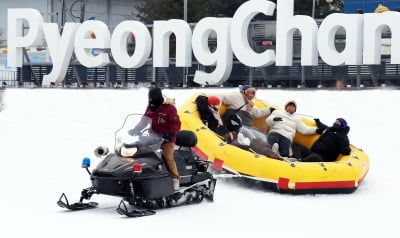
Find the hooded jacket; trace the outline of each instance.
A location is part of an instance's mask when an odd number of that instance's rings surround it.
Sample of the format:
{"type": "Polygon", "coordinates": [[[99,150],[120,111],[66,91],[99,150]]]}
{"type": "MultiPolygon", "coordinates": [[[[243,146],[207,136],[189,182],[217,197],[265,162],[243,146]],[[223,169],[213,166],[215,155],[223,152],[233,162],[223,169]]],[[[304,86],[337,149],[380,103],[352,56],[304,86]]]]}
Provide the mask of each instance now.
{"type": "Polygon", "coordinates": [[[351,150],[349,146],[350,143],[347,135],[350,129],[349,125],[344,127],[331,127],[327,128],[319,138],[319,139],[315,141],[311,148],[311,151],[316,153],[324,157],[325,161],[336,161],[339,154],[348,155],[350,154],[351,150]]]}
{"type": "Polygon", "coordinates": [[[215,111],[212,107],[211,109],[208,103],[208,97],[201,95],[199,95],[195,100],[200,116],[201,119],[211,130],[220,135],[223,136],[228,132],[225,126],[223,125],[222,120],[219,115],[217,111],[215,111]]]}
{"type": "Polygon", "coordinates": [[[317,128],[308,126],[302,122],[302,119],[297,115],[295,113],[291,114],[284,110],[274,110],[271,114],[266,121],[267,125],[270,127],[269,134],[274,132],[280,134],[288,139],[292,142],[295,136],[296,131],[297,131],[304,135],[315,134],[317,128]],[[282,118],[282,121],[276,121],[272,120],[276,117],[282,118]]]}
{"type": "Polygon", "coordinates": [[[176,135],[180,130],[181,122],[179,117],[175,106],[171,104],[165,104],[161,93],[161,89],[157,88],[154,88],[149,91],[149,104],[146,110],[144,115],[152,119],[152,124],[151,126],[153,131],[159,134],[164,137],[171,132],[173,136],[170,141],[175,144],[176,140],[176,135]]]}

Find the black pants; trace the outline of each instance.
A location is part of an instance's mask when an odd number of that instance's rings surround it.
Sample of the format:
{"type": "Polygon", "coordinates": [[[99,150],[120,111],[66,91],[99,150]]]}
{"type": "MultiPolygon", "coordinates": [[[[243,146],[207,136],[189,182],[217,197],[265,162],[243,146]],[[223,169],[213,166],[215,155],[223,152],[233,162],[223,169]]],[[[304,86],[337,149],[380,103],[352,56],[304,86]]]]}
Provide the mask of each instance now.
{"type": "Polygon", "coordinates": [[[279,146],[279,154],[283,157],[288,157],[292,156],[289,153],[290,148],[291,144],[291,141],[287,138],[278,133],[273,132],[268,135],[268,142],[271,146],[275,143],[277,143],[279,146]]]}
{"type": "Polygon", "coordinates": [[[312,151],[306,147],[296,142],[294,142],[292,143],[292,147],[293,157],[294,157],[300,161],[305,162],[320,162],[325,161],[323,157],[320,155],[312,151]]]}

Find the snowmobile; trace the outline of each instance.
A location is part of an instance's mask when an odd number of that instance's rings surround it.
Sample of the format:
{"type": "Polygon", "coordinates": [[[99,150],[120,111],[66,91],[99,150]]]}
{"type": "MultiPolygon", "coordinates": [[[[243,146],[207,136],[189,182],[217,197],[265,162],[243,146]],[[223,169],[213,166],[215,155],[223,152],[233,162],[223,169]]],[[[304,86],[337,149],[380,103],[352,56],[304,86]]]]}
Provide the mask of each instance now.
{"type": "Polygon", "coordinates": [[[163,159],[163,155],[160,147],[164,141],[162,137],[151,130],[151,119],[139,114],[130,114],[126,118],[121,128],[116,131],[114,152],[110,152],[106,146],[99,146],[93,153],[102,160],[92,172],[89,169],[91,160],[87,157],[82,160],[82,166],[89,173],[92,186],[81,191],[80,201],[70,204],[64,192],[56,203],[61,207],[71,210],[83,210],[97,207],[98,203],[94,202],[84,202],[84,200],[90,200],[93,194],[101,194],[122,197],[117,209],[117,213],[131,217],[138,217],[155,214],[155,209],[172,207],[186,204],[199,203],[205,198],[213,202],[214,192],[216,181],[209,169],[211,162],[200,159],[191,149],[197,144],[197,137],[192,131],[181,130],[177,135],[176,146],[174,153],[175,161],[181,178],[179,190],[174,191],[172,180],[163,159]],[[133,131],[132,127],[139,122],[145,127],[139,131],[133,131]]]}

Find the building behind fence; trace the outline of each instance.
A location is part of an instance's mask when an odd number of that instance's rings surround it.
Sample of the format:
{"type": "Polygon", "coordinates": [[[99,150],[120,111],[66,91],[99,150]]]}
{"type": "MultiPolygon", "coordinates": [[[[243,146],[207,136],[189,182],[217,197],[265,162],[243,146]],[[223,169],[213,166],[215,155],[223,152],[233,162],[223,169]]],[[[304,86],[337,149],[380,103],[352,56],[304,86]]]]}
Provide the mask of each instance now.
{"type": "MultiPolygon", "coordinates": [[[[381,65],[363,65],[331,66],[326,64],[320,59],[317,66],[300,66],[300,51],[301,37],[299,32],[295,32],[294,39],[293,66],[280,66],[272,65],[265,67],[255,68],[246,66],[235,60],[230,78],[222,86],[236,86],[240,84],[251,84],[257,87],[274,88],[304,88],[357,87],[400,86],[399,76],[400,72],[399,65],[390,64],[390,43],[391,33],[387,31],[381,33],[383,37],[381,49],[382,55],[381,65]]],[[[163,87],[198,87],[202,86],[193,82],[195,71],[200,70],[210,72],[214,71],[214,66],[203,66],[194,61],[191,68],[177,68],[172,57],[169,68],[153,68],[151,59],[142,67],[138,69],[125,69],[112,62],[107,66],[99,68],[86,68],[77,61],[71,61],[62,87],[134,87],[153,84],[163,87]]],[[[49,74],[52,68],[51,60],[47,50],[43,47],[26,49],[23,67],[15,69],[7,68],[6,54],[0,53],[0,82],[9,86],[26,87],[35,87],[40,86],[44,75],[49,74]]],[[[112,4],[112,0],[85,1],[86,5],[85,19],[93,15],[108,25],[111,30],[120,22],[130,17],[131,9],[127,7],[133,2],[129,0],[119,0],[119,5],[112,4]]],[[[275,21],[252,22],[249,28],[249,42],[254,51],[259,52],[269,49],[275,49],[275,21]]],[[[57,12],[61,1],[48,0],[46,4],[20,0],[9,2],[1,2],[0,7],[13,7],[18,2],[21,6],[37,8],[41,11],[46,21],[56,22],[62,25],[61,15],[57,12]]],[[[367,0],[351,1],[345,0],[345,12],[350,13],[364,6],[367,10],[377,1],[367,0]]],[[[345,48],[345,32],[337,32],[335,41],[337,50],[345,48]]],[[[67,21],[79,21],[72,16],[79,16],[79,9],[71,8],[70,13],[65,16],[67,21]]],[[[209,39],[209,49],[216,47],[216,39],[212,35],[209,39]]],[[[66,0],[68,7],[76,1],[66,0]]],[[[1,16],[8,16],[5,12],[1,16]]],[[[317,24],[321,21],[317,19],[317,24]]]]}
{"type": "MultiPolygon", "coordinates": [[[[320,59],[317,66],[300,66],[301,42],[301,34],[297,31],[294,35],[293,66],[278,66],[274,65],[256,68],[246,66],[235,60],[230,78],[222,86],[236,86],[242,84],[251,84],[257,87],[274,88],[329,88],[358,87],[400,86],[400,69],[398,64],[390,64],[390,39],[391,35],[389,31],[382,33],[381,55],[381,65],[355,65],[333,66],[328,65],[320,59]]],[[[129,69],[123,68],[112,62],[107,66],[99,68],[86,68],[77,61],[71,61],[62,87],[134,87],[152,84],[162,87],[198,87],[202,86],[193,82],[195,71],[200,70],[211,73],[215,66],[203,66],[194,61],[192,67],[188,68],[175,67],[175,60],[171,58],[169,68],[153,68],[151,58],[143,67],[136,69],[129,69]]],[[[16,70],[15,77],[18,86],[40,86],[43,76],[50,73],[52,66],[47,51],[38,52],[34,50],[26,51],[24,66],[16,70]]],[[[254,51],[262,52],[268,49],[275,49],[275,21],[252,22],[249,29],[249,42],[254,51]]],[[[339,51],[345,48],[345,33],[339,31],[336,35],[336,47],[339,51]]],[[[216,47],[216,39],[212,35],[209,39],[209,49],[216,47]]]]}

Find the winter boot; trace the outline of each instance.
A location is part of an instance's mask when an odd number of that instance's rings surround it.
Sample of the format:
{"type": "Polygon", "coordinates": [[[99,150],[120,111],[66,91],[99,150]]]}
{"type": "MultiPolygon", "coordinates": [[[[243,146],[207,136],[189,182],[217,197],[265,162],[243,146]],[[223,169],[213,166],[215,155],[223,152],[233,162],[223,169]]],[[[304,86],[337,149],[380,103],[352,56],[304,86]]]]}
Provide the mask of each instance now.
{"type": "Polygon", "coordinates": [[[176,178],[173,178],[173,185],[174,191],[175,191],[179,190],[180,186],[180,180],[176,178]]]}
{"type": "Polygon", "coordinates": [[[278,143],[274,143],[272,146],[272,148],[271,148],[274,153],[278,154],[279,148],[279,144],[278,143]]]}

